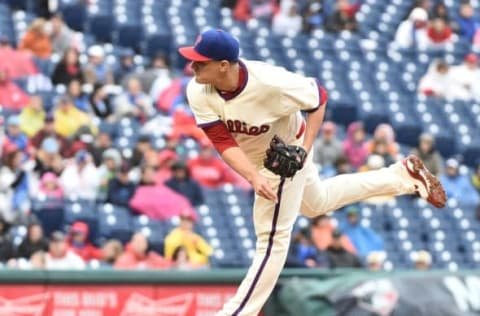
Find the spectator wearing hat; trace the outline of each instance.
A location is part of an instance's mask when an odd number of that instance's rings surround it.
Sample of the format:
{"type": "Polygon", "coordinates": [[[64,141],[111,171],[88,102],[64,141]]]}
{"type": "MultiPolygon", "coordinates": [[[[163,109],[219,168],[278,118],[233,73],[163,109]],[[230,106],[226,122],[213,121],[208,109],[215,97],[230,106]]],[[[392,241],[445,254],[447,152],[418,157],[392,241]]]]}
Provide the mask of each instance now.
{"type": "Polygon", "coordinates": [[[362,266],[361,260],[354,254],[346,250],[340,240],[342,236],[342,232],[336,229],[332,234],[332,241],[330,245],[326,250],[326,254],[328,262],[328,264],[331,269],[342,268],[361,268],[362,266]]]}
{"type": "Polygon", "coordinates": [[[29,102],[26,107],[23,108],[19,116],[20,124],[20,130],[24,133],[29,137],[33,136],[39,131],[43,128],[45,120],[46,114],[43,108],[43,101],[41,97],[37,95],[35,95],[30,98],[29,102]]]}
{"type": "Polygon", "coordinates": [[[379,271],[383,270],[383,266],[386,256],[385,252],[375,251],[373,251],[367,255],[366,261],[367,267],[369,271],[379,271]]]}
{"type": "Polygon", "coordinates": [[[8,110],[17,111],[21,110],[29,101],[29,96],[10,79],[9,71],[5,65],[0,65],[0,104],[8,110]]]}
{"type": "Polygon", "coordinates": [[[85,263],[83,259],[73,251],[69,248],[66,237],[63,233],[59,231],[54,231],[51,236],[49,246],[49,251],[46,256],[46,269],[51,270],[81,270],[85,268],[85,263]]]}
{"type": "Polygon", "coordinates": [[[414,264],[414,268],[417,270],[425,271],[430,269],[432,264],[432,257],[430,253],[425,250],[421,250],[416,252],[412,253],[412,260],[414,264]]]}
{"type": "Polygon", "coordinates": [[[98,83],[105,84],[114,84],[114,79],[113,72],[110,66],[106,63],[105,59],[105,55],[104,51],[102,47],[98,45],[94,45],[89,48],[88,51],[89,60],[83,69],[85,79],[87,83],[92,84],[98,83]]]}
{"type": "Polygon", "coordinates": [[[135,52],[130,48],[126,48],[121,50],[119,54],[120,62],[114,70],[113,73],[115,82],[121,86],[125,86],[126,80],[136,73],[137,67],[134,61],[135,52]]]}
{"type": "Polygon", "coordinates": [[[85,222],[77,221],[72,224],[67,240],[69,248],[75,253],[82,258],[85,262],[94,259],[102,259],[102,251],[89,242],[88,238],[89,236],[89,226],[85,222]]]}
{"type": "Polygon", "coordinates": [[[312,268],[326,266],[327,264],[326,259],[320,250],[316,248],[311,239],[311,236],[308,228],[300,230],[293,235],[290,245],[285,266],[293,268],[312,268]]]}
{"type": "Polygon", "coordinates": [[[213,254],[213,249],[204,238],[193,231],[194,223],[194,218],[188,213],[180,215],[180,222],[177,228],[173,229],[165,238],[165,248],[164,252],[167,259],[172,260],[175,249],[179,247],[184,247],[192,264],[199,265],[208,265],[209,261],[209,257],[213,254]]]}
{"type": "Polygon", "coordinates": [[[368,156],[368,144],[366,140],[365,131],[362,122],[352,122],[347,129],[347,135],[342,145],[344,155],[345,155],[350,165],[355,169],[357,169],[364,164],[368,156]]]}
{"type": "Polygon", "coordinates": [[[102,157],[103,162],[98,169],[98,173],[100,181],[100,191],[106,195],[109,181],[116,177],[115,176],[117,171],[120,167],[122,163],[122,157],[120,153],[117,149],[113,148],[109,148],[103,152],[102,157]]]}
{"type": "Polygon", "coordinates": [[[204,204],[204,199],[201,187],[198,183],[190,177],[190,173],[186,164],[182,161],[175,161],[171,167],[172,173],[172,178],[171,178],[165,182],[165,185],[177,192],[185,196],[190,202],[194,207],[204,204]]]}
{"type": "Polygon", "coordinates": [[[123,162],[120,167],[116,173],[116,176],[108,182],[106,202],[111,204],[129,208],[129,203],[135,192],[136,186],[134,182],[130,180],[129,176],[130,168],[127,162],[123,162]]]}
{"type": "Polygon", "coordinates": [[[13,115],[8,118],[7,123],[7,138],[9,142],[16,146],[14,147],[22,152],[28,156],[32,149],[29,143],[28,138],[20,129],[20,116],[16,115],[13,115]]]}
{"type": "Polygon", "coordinates": [[[192,178],[205,187],[212,188],[217,188],[227,183],[232,183],[233,179],[231,172],[226,165],[215,156],[213,146],[208,143],[202,143],[198,157],[189,160],[187,164],[192,176],[192,178]]]}
{"type": "Polygon", "coordinates": [[[415,7],[411,12],[407,19],[400,23],[395,35],[394,43],[398,48],[403,49],[425,49],[429,42],[426,29],[428,21],[428,13],[425,9],[420,7],[415,7]]]}
{"type": "Polygon", "coordinates": [[[30,258],[35,252],[42,251],[48,251],[49,244],[47,239],[44,235],[43,229],[40,223],[36,222],[33,222],[28,225],[27,234],[19,246],[17,252],[17,256],[23,258],[30,258]]]}
{"type": "Polygon", "coordinates": [[[149,96],[142,91],[141,83],[138,78],[132,77],[127,80],[127,84],[126,91],[115,98],[114,102],[115,114],[117,118],[121,118],[127,116],[136,118],[141,121],[143,121],[150,117],[153,113],[153,108],[152,101],[149,96]]]}
{"type": "Polygon", "coordinates": [[[469,1],[465,1],[460,4],[459,9],[459,13],[454,25],[454,28],[459,35],[467,39],[471,42],[474,38],[477,31],[478,22],[474,16],[475,13],[472,5],[469,1]]]}
{"type": "Polygon", "coordinates": [[[171,267],[171,261],[164,258],[157,253],[149,249],[148,241],[146,237],[143,233],[138,232],[133,234],[130,242],[126,245],[125,250],[115,261],[114,268],[119,269],[132,269],[136,270],[157,269],[167,269],[171,267]]]}
{"type": "Polygon", "coordinates": [[[55,127],[54,118],[53,114],[47,113],[45,117],[44,122],[43,128],[36,133],[30,140],[30,142],[35,148],[39,149],[42,145],[45,139],[50,137],[55,139],[58,143],[59,147],[59,151],[62,157],[70,157],[74,154],[71,152],[70,145],[66,138],[61,135],[55,131],[55,127]]]}
{"type": "Polygon", "coordinates": [[[435,140],[432,134],[424,133],[419,136],[418,144],[411,152],[411,154],[418,156],[423,162],[426,167],[431,172],[436,175],[443,173],[443,159],[438,151],[435,147],[435,140]]]}
{"type": "Polygon", "coordinates": [[[81,126],[89,126],[91,122],[88,115],[76,108],[70,98],[66,96],[62,96],[58,101],[56,110],[54,111],[55,127],[56,132],[64,137],[70,137],[74,135],[81,126]]]}
{"type": "Polygon", "coordinates": [[[74,31],[69,28],[65,23],[62,15],[60,12],[56,12],[51,16],[48,24],[49,30],[49,34],[52,45],[53,52],[61,55],[67,51],[70,48],[77,45],[74,31]]]}
{"type": "Polygon", "coordinates": [[[72,80],[77,80],[83,83],[84,81],[84,74],[82,73],[81,66],[79,60],[79,55],[78,51],[74,48],[69,48],[64,52],[61,60],[56,66],[54,70],[51,78],[53,83],[57,85],[62,84],[67,86],[72,80]]]}
{"type": "Polygon", "coordinates": [[[445,174],[441,175],[439,179],[446,193],[449,198],[455,198],[459,203],[470,206],[477,206],[480,202],[480,197],[478,193],[469,179],[467,175],[460,174],[459,169],[460,165],[458,161],[454,158],[450,158],[445,163],[446,167],[445,174]]]}
{"type": "Polygon", "coordinates": [[[20,41],[19,45],[19,49],[23,50],[27,50],[37,57],[42,58],[49,58],[52,52],[52,44],[50,39],[46,31],[46,23],[45,19],[41,18],[36,18],[31,24],[28,29],[25,33],[20,41]]]}
{"type": "Polygon", "coordinates": [[[44,194],[47,198],[63,200],[64,194],[58,177],[55,173],[51,172],[47,172],[43,174],[44,175],[40,178],[40,182],[38,192],[44,194]]]}
{"type": "Polygon", "coordinates": [[[109,94],[105,85],[98,83],[94,84],[92,93],[90,95],[89,101],[91,109],[96,116],[101,119],[112,122],[114,118],[112,114],[114,113],[113,109],[113,105],[111,103],[109,94]]]}
{"type": "Polygon", "coordinates": [[[318,164],[322,166],[322,169],[327,168],[332,168],[336,160],[343,155],[342,146],[341,142],[338,139],[336,133],[336,126],[333,122],[327,121],[322,124],[321,133],[320,137],[316,141],[314,147],[314,161],[318,164]]]}
{"type": "Polygon", "coordinates": [[[466,99],[470,99],[474,96],[477,83],[477,79],[480,74],[478,67],[478,59],[477,55],[473,53],[468,53],[464,58],[464,62],[459,65],[453,66],[451,71],[452,75],[452,84],[462,87],[467,91],[468,95],[466,99]]]}
{"type": "Polygon", "coordinates": [[[373,251],[384,251],[384,245],[381,236],[370,228],[365,226],[360,222],[359,213],[359,208],[353,205],[346,208],[346,220],[341,227],[341,231],[346,235],[347,235],[352,242],[356,250],[358,255],[362,258],[366,258],[369,253],[373,251]]]}
{"type": "Polygon", "coordinates": [[[87,151],[81,150],[75,154],[75,158],[71,163],[66,166],[61,175],[61,183],[64,189],[65,195],[68,198],[77,198],[94,201],[97,198],[100,181],[98,171],[92,161],[90,156],[87,151]]]}

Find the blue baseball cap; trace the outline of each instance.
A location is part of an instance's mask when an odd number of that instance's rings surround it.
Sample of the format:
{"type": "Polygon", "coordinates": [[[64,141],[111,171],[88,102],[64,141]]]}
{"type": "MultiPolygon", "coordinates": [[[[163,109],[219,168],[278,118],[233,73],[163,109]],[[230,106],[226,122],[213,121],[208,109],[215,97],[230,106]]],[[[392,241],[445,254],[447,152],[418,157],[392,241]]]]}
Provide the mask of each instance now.
{"type": "Polygon", "coordinates": [[[237,61],[239,56],[239,43],[232,35],[225,31],[220,29],[206,31],[199,35],[194,45],[195,46],[188,46],[179,48],[179,52],[182,56],[191,61],[213,61],[211,60],[219,61],[223,60],[232,61],[237,61]]]}

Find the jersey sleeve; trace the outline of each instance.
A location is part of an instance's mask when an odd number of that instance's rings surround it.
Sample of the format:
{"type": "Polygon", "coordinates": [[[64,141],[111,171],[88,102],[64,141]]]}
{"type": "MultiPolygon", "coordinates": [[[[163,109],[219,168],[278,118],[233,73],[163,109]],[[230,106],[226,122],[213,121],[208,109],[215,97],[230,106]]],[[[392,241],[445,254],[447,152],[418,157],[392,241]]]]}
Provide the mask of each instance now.
{"type": "Polygon", "coordinates": [[[271,83],[279,90],[280,96],[280,105],[285,113],[292,113],[300,110],[309,112],[314,111],[326,102],[326,91],[319,83],[316,79],[309,77],[305,77],[301,75],[290,72],[282,68],[278,68],[276,71],[277,73],[271,83]]]}
{"type": "Polygon", "coordinates": [[[203,88],[195,84],[192,80],[187,87],[187,99],[190,107],[194,115],[195,120],[198,126],[202,128],[208,127],[217,124],[220,120],[219,116],[208,103],[206,97],[202,92],[203,88]]]}

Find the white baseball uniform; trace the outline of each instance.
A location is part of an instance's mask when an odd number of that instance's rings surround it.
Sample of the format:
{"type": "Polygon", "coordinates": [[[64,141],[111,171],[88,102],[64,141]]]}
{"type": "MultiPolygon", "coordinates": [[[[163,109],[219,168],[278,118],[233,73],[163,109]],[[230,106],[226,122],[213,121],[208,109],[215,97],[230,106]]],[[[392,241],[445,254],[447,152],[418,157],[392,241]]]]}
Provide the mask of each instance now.
{"type": "Polygon", "coordinates": [[[227,100],[211,85],[199,84],[192,79],[188,86],[187,96],[198,125],[203,127],[223,121],[238,144],[248,158],[273,185],[278,197],[278,204],[256,195],[254,205],[254,225],[257,238],[255,255],[251,265],[235,296],[228,302],[216,316],[253,316],[258,314],[273,289],[286,260],[292,228],[299,212],[307,217],[315,217],[349,204],[374,196],[407,194],[415,191],[407,172],[400,162],[388,168],[359,174],[343,175],[321,181],[316,168],[312,161],[312,150],[303,168],[292,179],[282,179],[263,167],[263,160],[271,139],[276,134],[289,144],[302,145],[305,122],[301,114],[302,110],[314,110],[320,105],[319,89],[315,79],[302,76],[262,62],[241,60],[239,65],[246,69],[247,77],[245,86],[236,96],[227,100]]]}

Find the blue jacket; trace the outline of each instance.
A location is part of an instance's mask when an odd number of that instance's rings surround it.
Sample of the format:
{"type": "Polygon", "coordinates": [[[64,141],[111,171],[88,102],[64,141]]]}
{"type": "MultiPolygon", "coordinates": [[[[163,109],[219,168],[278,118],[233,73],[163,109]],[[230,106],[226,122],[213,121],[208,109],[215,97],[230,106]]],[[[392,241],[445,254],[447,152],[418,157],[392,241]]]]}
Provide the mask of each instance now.
{"type": "Polygon", "coordinates": [[[462,175],[458,175],[454,177],[450,177],[446,175],[441,175],[439,178],[445,190],[448,197],[452,197],[458,200],[459,203],[463,205],[474,206],[478,205],[480,202],[480,198],[478,193],[475,189],[470,181],[467,176],[462,175]]]}
{"type": "Polygon", "coordinates": [[[468,18],[470,19],[459,17],[457,21],[459,28],[459,34],[465,37],[470,41],[472,41],[476,31],[476,21],[472,18],[468,18]]]}
{"type": "Polygon", "coordinates": [[[342,225],[341,230],[343,233],[349,237],[356,249],[359,256],[365,258],[370,252],[375,251],[380,251],[384,250],[384,244],[382,238],[375,232],[371,229],[367,227],[361,226],[360,224],[354,225],[347,222],[342,225]]]}

